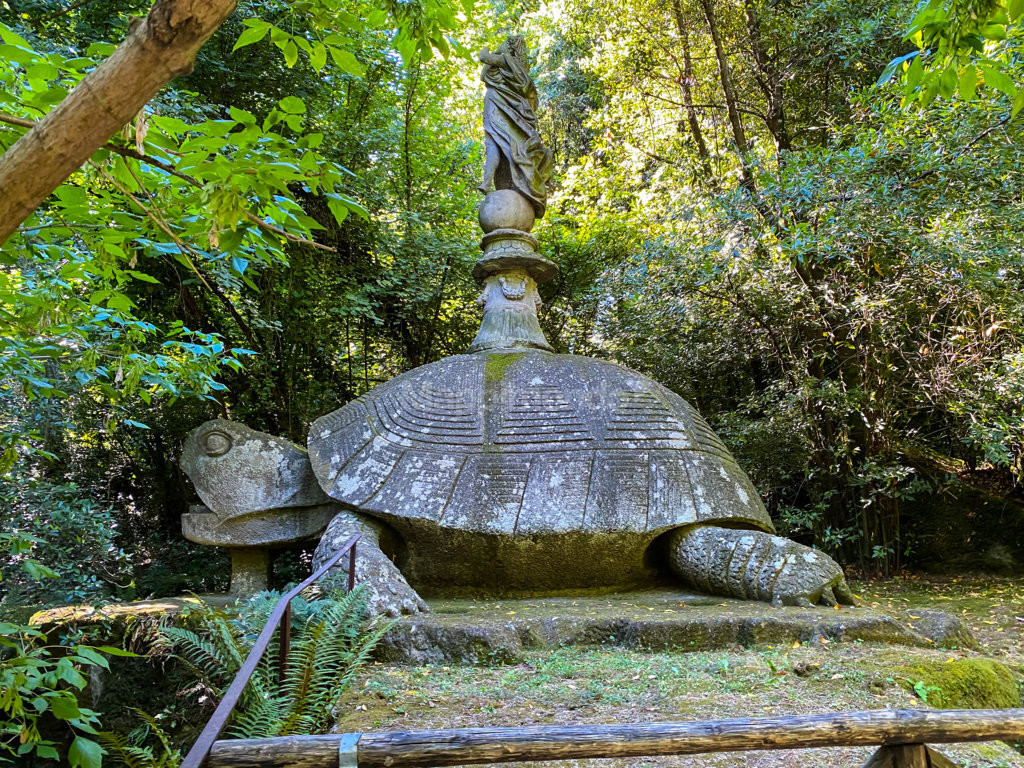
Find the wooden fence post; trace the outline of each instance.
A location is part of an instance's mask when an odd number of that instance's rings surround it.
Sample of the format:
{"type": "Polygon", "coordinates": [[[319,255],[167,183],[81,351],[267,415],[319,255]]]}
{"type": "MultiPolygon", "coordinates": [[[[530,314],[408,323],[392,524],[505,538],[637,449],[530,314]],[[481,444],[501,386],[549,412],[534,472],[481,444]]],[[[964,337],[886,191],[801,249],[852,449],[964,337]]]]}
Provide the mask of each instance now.
{"type": "Polygon", "coordinates": [[[958,768],[953,762],[940,753],[922,744],[883,746],[874,754],[861,768],[958,768]]]}

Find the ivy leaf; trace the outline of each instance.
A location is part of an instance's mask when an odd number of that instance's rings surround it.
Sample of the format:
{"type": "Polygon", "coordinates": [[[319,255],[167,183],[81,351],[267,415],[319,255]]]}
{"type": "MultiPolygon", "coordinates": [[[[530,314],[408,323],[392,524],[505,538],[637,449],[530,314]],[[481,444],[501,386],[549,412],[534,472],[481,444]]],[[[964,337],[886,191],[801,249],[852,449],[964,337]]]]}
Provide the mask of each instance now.
{"type": "Polygon", "coordinates": [[[81,712],[74,696],[66,691],[58,691],[54,696],[48,697],[49,704],[49,708],[53,715],[59,719],[64,720],[71,720],[81,717],[81,712]]]}
{"type": "Polygon", "coordinates": [[[943,98],[949,99],[958,88],[958,79],[956,69],[953,65],[949,65],[941,74],[939,80],[939,92],[943,98]]]}
{"type": "Polygon", "coordinates": [[[314,42],[310,54],[310,59],[312,67],[316,72],[320,72],[326,64],[327,54],[327,50],[325,44],[318,42],[314,42]]]}
{"type": "Polygon", "coordinates": [[[298,48],[294,40],[290,39],[282,46],[282,51],[284,55],[286,67],[293,68],[298,59],[298,48]]]}
{"type": "Polygon", "coordinates": [[[113,646],[108,646],[96,646],[95,650],[100,651],[109,655],[121,657],[127,657],[136,658],[140,657],[140,654],[135,653],[113,646]]]}
{"type": "Polygon", "coordinates": [[[295,96],[287,96],[279,101],[279,105],[283,112],[294,115],[303,114],[306,112],[306,106],[303,101],[303,100],[295,96]]]}
{"type": "Polygon", "coordinates": [[[24,570],[33,578],[40,581],[44,578],[53,578],[57,577],[57,573],[48,567],[34,560],[25,560],[22,564],[24,570]]]}
{"type": "Polygon", "coordinates": [[[255,117],[251,113],[229,105],[229,113],[232,119],[241,124],[246,125],[254,125],[256,121],[255,117]]]}
{"type": "Polygon", "coordinates": [[[967,101],[973,100],[976,94],[977,78],[977,68],[973,65],[968,65],[961,74],[958,83],[958,89],[960,97],[967,101]]]}
{"type": "Polygon", "coordinates": [[[985,68],[984,77],[986,85],[999,91],[1013,99],[1017,94],[1017,90],[1011,77],[997,67],[991,65],[985,68]]]}
{"type": "Polygon", "coordinates": [[[98,666],[109,670],[109,665],[106,659],[89,646],[78,646],[75,650],[75,654],[83,659],[84,662],[98,666]]]}
{"type": "Polygon", "coordinates": [[[875,84],[877,86],[884,84],[890,80],[897,70],[898,67],[905,62],[919,55],[920,51],[914,51],[903,56],[898,57],[889,62],[883,70],[875,84]]]}
{"type": "Polygon", "coordinates": [[[337,223],[342,223],[349,213],[349,209],[341,200],[339,196],[335,195],[327,195],[327,203],[329,208],[337,223]]]}
{"type": "Polygon", "coordinates": [[[1018,93],[1014,101],[1011,111],[1011,118],[1016,116],[1019,111],[1024,107],[1024,90],[1018,91],[1018,93]]]}

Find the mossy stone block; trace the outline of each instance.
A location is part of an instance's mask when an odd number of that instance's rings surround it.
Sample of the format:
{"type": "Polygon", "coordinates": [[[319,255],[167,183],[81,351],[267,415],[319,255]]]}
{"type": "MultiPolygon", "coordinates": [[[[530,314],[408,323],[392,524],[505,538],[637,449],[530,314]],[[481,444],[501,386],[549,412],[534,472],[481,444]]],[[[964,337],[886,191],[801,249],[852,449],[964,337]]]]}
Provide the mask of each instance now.
{"type": "Polygon", "coordinates": [[[1016,708],[1021,707],[1021,699],[1014,674],[1006,665],[991,659],[963,659],[949,662],[921,663],[906,668],[902,671],[906,676],[905,686],[912,691],[917,683],[922,683],[929,704],[941,709],[983,709],[1016,708]]]}

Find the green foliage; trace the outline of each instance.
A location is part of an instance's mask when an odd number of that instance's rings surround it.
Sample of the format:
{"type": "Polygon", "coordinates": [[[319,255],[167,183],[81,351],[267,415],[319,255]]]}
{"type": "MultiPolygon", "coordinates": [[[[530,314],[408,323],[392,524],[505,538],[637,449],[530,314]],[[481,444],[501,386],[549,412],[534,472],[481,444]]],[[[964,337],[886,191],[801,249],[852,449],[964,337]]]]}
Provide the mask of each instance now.
{"type": "Polygon", "coordinates": [[[882,72],[878,83],[885,83],[897,72],[901,73],[905,101],[914,101],[926,107],[937,98],[949,100],[956,96],[965,101],[972,101],[983,91],[982,95],[997,100],[1004,98],[1010,106],[1009,118],[1015,116],[1024,105],[1024,95],[1019,94],[1021,42],[1024,36],[1021,26],[1024,4],[1017,0],[928,0],[919,7],[903,39],[917,45],[918,50],[893,59],[882,72]]]}
{"type": "MultiPolygon", "coordinates": [[[[184,396],[214,398],[227,371],[241,372],[245,357],[265,351],[237,305],[245,288],[255,290],[260,271],[287,262],[287,245],[298,242],[314,248],[313,234],[326,226],[305,212],[300,200],[320,198],[337,225],[353,213],[365,218],[368,211],[351,196],[355,174],[323,151],[324,132],[310,127],[305,99],[289,93],[257,115],[238,104],[209,105],[197,102],[192,93],[171,91],[159,97],[62,187],[0,250],[0,324],[5,326],[0,347],[0,382],[30,399],[66,396],[61,379],[94,391],[112,404],[125,406],[184,396]],[[244,341],[232,343],[225,332],[205,332],[153,309],[164,290],[207,292],[240,328],[244,341]]],[[[315,72],[328,71],[346,88],[366,73],[353,50],[369,37],[387,37],[404,58],[421,60],[454,48],[445,33],[456,24],[453,8],[443,1],[387,4],[383,9],[319,0],[315,2],[258,4],[261,17],[248,19],[235,49],[268,37],[292,68],[302,51],[315,72]]],[[[93,39],[72,50],[45,35],[46,27],[25,12],[26,28],[0,23],[0,153],[25,131],[18,121],[34,121],[61,100],[113,47],[93,39]]],[[[0,434],[5,465],[14,463],[14,448],[34,449],[34,442],[15,431],[0,434]]],[[[90,11],[71,9],[69,17],[87,19],[90,11]]],[[[118,413],[128,423],[141,428],[146,424],[118,413]]]]}
{"type": "MultiPolygon", "coordinates": [[[[292,604],[292,637],[288,668],[280,676],[275,640],[264,654],[236,709],[229,733],[236,738],[248,738],[325,733],[332,725],[334,704],[370,656],[377,642],[391,627],[393,623],[376,620],[367,625],[364,619],[365,603],[361,588],[349,593],[340,593],[309,601],[297,597],[292,604]]],[[[281,593],[265,592],[239,603],[234,611],[223,611],[204,605],[199,610],[197,628],[169,627],[160,630],[165,640],[208,690],[218,698],[234,678],[281,593]]]]}
{"type": "Polygon", "coordinates": [[[752,2],[737,6],[654,0],[625,9],[610,3],[569,3],[562,17],[533,20],[545,46],[541,56],[559,77],[553,110],[592,100],[583,127],[588,142],[568,158],[547,220],[538,228],[548,253],[593,270],[562,306],[554,295],[544,321],[562,347],[612,357],[667,384],[703,411],[753,477],[783,530],[882,574],[900,567],[916,545],[905,514],[912,502],[952,488],[1014,498],[1024,442],[1024,404],[1018,367],[1024,314],[1019,288],[1020,217],[1014,198],[1022,188],[1019,128],[1010,118],[1006,90],[981,89],[972,100],[926,99],[904,107],[899,96],[873,86],[887,63],[906,51],[897,31],[911,12],[902,2],[834,3],[786,9],[752,2]],[[711,16],[722,36],[732,90],[726,90],[708,24],[711,16]]]}
{"type": "MultiPolygon", "coordinates": [[[[469,267],[478,254],[474,209],[480,161],[478,66],[464,55],[516,28],[535,46],[543,132],[560,169],[548,213],[535,232],[563,273],[543,290],[542,325],[557,350],[616,359],[662,381],[704,412],[754,478],[781,529],[883,574],[914,560],[930,517],[919,512],[956,495],[973,520],[991,520],[1018,497],[1024,426],[1020,285],[1020,138],[1011,95],[1018,81],[1017,5],[886,0],[787,5],[650,0],[628,5],[571,1],[552,6],[314,1],[245,3],[200,52],[193,74],[175,81],[59,191],[4,248],[0,270],[0,385],[7,390],[0,419],[0,470],[24,460],[26,475],[106,500],[118,530],[117,547],[131,552],[140,595],[213,586],[177,531],[190,494],[170,459],[191,427],[219,414],[301,442],[312,420],[404,370],[464,351],[478,324],[469,267]],[[708,7],[723,40],[742,137],[737,135],[708,23],[708,7]],[[875,86],[883,72],[907,85],[913,68],[912,90],[875,86]]],[[[147,3],[125,0],[40,15],[35,0],[9,0],[0,77],[0,112],[35,121],[101,57],[147,3]]],[[[25,129],[0,122],[0,148],[9,146],[25,129]]]]}
{"type": "Polygon", "coordinates": [[[172,746],[171,737],[156,718],[136,708],[135,713],[143,722],[142,727],[138,728],[126,735],[109,732],[101,732],[97,734],[97,740],[111,758],[127,768],[178,768],[183,757],[180,750],[172,746]],[[146,743],[146,739],[156,739],[156,745],[146,743]]]}
{"type": "Polygon", "coordinates": [[[928,685],[923,681],[920,680],[916,681],[907,681],[912,683],[912,688],[915,694],[919,696],[923,702],[927,703],[929,694],[935,692],[941,691],[941,687],[928,685]]]}
{"type": "MultiPolygon", "coordinates": [[[[85,689],[88,681],[84,673],[93,668],[110,669],[105,655],[132,655],[120,649],[106,646],[96,647],[70,642],[50,643],[47,634],[30,626],[5,621],[0,623],[0,764],[16,765],[30,756],[52,759],[60,758],[59,744],[46,728],[47,723],[59,722],[73,734],[64,757],[73,768],[99,768],[102,761],[103,748],[94,740],[99,722],[98,713],[80,705],[77,693],[85,689]]],[[[28,536],[0,531],[0,543],[17,557],[17,566],[32,578],[52,576],[50,570],[25,556],[35,542],[28,536]]],[[[10,567],[4,567],[4,578],[10,576],[10,567]]]]}
{"type": "Polygon", "coordinates": [[[0,512],[3,528],[18,537],[18,541],[30,543],[31,548],[24,552],[14,546],[4,567],[8,575],[0,585],[0,606],[32,605],[39,606],[57,603],[80,603],[109,597],[130,588],[132,576],[130,558],[118,545],[116,520],[112,509],[84,496],[75,484],[53,484],[41,478],[31,478],[16,474],[9,479],[0,479],[0,512]],[[22,571],[11,567],[18,564],[27,569],[22,571]]]}

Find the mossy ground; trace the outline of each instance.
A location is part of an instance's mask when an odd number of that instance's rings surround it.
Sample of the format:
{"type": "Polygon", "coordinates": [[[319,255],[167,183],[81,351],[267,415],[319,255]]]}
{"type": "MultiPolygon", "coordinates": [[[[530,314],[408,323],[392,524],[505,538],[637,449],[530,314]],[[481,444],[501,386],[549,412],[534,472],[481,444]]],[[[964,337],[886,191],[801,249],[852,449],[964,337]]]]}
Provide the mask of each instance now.
{"type": "MultiPolygon", "coordinates": [[[[553,724],[686,720],[895,707],[927,707],[943,702],[937,690],[944,683],[957,706],[1006,704],[1006,686],[969,686],[969,697],[955,693],[953,684],[965,671],[978,672],[988,658],[1001,664],[991,678],[1010,676],[1018,687],[1024,682],[1024,579],[990,578],[911,578],[853,585],[867,606],[884,610],[937,609],[958,615],[972,628],[980,642],[980,649],[951,651],[853,643],[832,643],[692,653],[642,653],[619,648],[566,648],[532,653],[515,666],[456,667],[380,665],[370,667],[341,703],[339,729],[349,731],[553,724]],[[916,683],[929,699],[926,704],[914,690],[916,683]]],[[[872,750],[855,748],[602,761],[616,768],[628,766],[745,766],[797,768],[861,766],[872,750]]],[[[939,746],[939,750],[970,768],[1024,768],[1024,757],[1003,743],[939,746]]],[[[578,765],[570,760],[552,766],[578,765]]]]}

